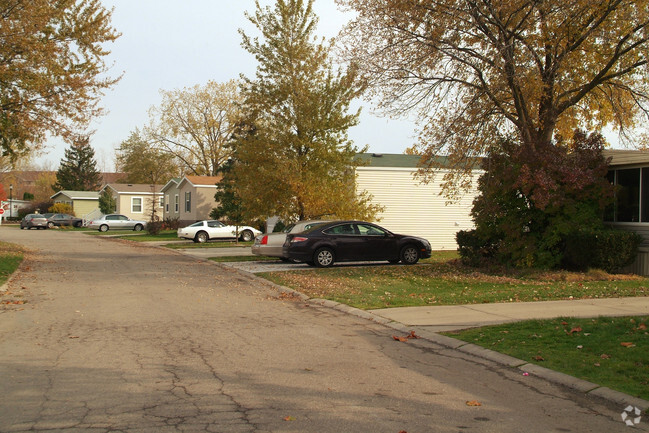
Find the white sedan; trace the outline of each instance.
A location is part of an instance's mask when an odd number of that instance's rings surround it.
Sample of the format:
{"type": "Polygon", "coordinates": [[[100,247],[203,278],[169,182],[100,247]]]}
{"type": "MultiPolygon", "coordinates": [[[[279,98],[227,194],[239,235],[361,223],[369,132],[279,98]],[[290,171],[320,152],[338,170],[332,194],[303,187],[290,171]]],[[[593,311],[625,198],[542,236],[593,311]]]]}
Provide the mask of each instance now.
{"type": "Polygon", "coordinates": [[[179,238],[190,239],[197,243],[203,243],[213,239],[237,239],[237,232],[241,241],[252,241],[256,235],[262,234],[259,230],[249,226],[240,226],[226,225],[219,221],[215,220],[204,220],[192,224],[186,227],[178,229],[177,234],[179,238]]]}

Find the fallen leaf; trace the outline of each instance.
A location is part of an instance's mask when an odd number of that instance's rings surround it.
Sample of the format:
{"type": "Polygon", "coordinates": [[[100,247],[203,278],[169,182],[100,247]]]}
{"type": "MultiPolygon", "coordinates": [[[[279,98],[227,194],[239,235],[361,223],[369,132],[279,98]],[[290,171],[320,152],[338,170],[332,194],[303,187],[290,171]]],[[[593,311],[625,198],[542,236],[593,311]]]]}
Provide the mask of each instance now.
{"type": "Polygon", "coordinates": [[[600,367],[600,363],[595,363],[594,366],[599,367],[600,367]]]}
{"type": "Polygon", "coordinates": [[[394,336],[393,334],[392,338],[397,341],[404,342],[408,341],[410,339],[417,339],[422,338],[416,335],[415,331],[411,331],[407,336],[394,336]]]}
{"type": "Polygon", "coordinates": [[[568,323],[564,321],[563,321],[560,323],[564,326],[568,325],[568,323]]]}
{"type": "Polygon", "coordinates": [[[644,323],[640,323],[642,324],[638,325],[638,329],[641,330],[646,330],[647,328],[646,324],[644,323]]]}
{"type": "Polygon", "coordinates": [[[635,345],[634,343],[630,342],[622,342],[621,345],[625,347],[634,347],[635,345]]]}
{"type": "Polygon", "coordinates": [[[582,332],[582,328],[580,327],[574,327],[576,328],[572,328],[569,332],[566,333],[571,334],[572,334],[576,332],[582,332]]]}
{"type": "Polygon", "coordinates": [[[70,336],[67,338],[72,339],[77,339],[80,337],[78,336],[70,336]]]}
{"type": "Polygon", "coordinates": [[[600,357],[603,359],[610,359],[611,357],[611,355],[606,354],[602,354],[600,357]]]}
{"type": "Polygon", "coordinates": [[[481,406],[481,403],[475,400],[471,400],[473,401],[467,401],[466,404],[468,406],[481,406]]]}
{"type": "Polygon", "coordinates": [[[295,419],[295,418],[291,416],[287,416],[282,419],[285,421],[294,421],[295,419]]]}
{"type": "Polygon", "coordinates": [[[538,356],[533,357],[534,360],[539,361],[543,361],[545,360],[542,356],[538,355],[538,356]]]}

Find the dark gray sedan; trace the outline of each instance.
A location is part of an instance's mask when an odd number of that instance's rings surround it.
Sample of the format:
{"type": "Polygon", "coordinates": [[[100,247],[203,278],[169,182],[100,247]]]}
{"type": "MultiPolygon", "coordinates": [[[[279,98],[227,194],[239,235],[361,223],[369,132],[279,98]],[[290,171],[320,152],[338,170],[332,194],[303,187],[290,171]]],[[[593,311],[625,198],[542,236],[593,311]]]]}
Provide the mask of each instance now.
{"type": "Polygon", "coordinates": [[[60,214],[55,214],[51,215],[48,219],[48,227],[52,228],[55,226],[68,226],[81,227],[83,223],[83,220],[72,215],[66,214],[62,214],[58,213],[60,214]]]}
{"type": "Polygon", "coordinates": [[[391,263],[401,262],[410,265],[417,263],[420,258],[429,258],[431,254],[431,244],[425,239],[414,236],[395,234],[375,224],[361,221],[336,221],[329,223],[318,225],[301,233],[287,234],[283,249],[284,256],[293,260],[321,267],[331,267],[335,262],[352,261],[387,261],[391,263]]]}

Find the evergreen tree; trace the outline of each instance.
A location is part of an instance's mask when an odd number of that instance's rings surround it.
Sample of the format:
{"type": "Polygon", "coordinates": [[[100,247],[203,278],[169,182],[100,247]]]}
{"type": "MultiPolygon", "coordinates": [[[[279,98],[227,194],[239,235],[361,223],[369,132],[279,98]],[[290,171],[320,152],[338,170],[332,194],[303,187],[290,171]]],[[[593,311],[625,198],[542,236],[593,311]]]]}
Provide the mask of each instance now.
{"type": "Polygon", "coordinates": [[[355,188],[355,166],[359,164],[355,157],[358,150],[347,137],[347,130],[358,123],[358,113],[348,114],[349,105],[360,93],[355,67],[335,71],[329,59],[331,44],[317,41],[314,35],[317,18],[312,10],[313,0],[278,0],[273,8],[260,6],[257,1],[255,14],[246,16],[261,32],[263,39],[251,38],[241,31],[244,48],[256,57],[259,63],[255,80],[244,79],[243,90],[245,117],[240,126],[247,125],[235,137],[235,158],[237,162],[233,169],[238,194],[244,204],[247,219],[276,215],[286,220],[311,218],[327,215],[343,218],[350,217],[371,219],[380,208],[371,204],[369,195],[358,194],[355,188]]]}
{"type": "Polygon", "coordinates": [[[104,214],[110,214],[116,211],[116,201],[114,197],[109,193],[107,189],[104,189],[101,193],[99,197],[99,207],[100,211],[104,214]]]}
{"type": "Polygon", "coordinates": [[[94,149],[90,146],[88,137],[82,137],[70,145],[70,148],[65,150],[65,156],[61,161],[56,177],[56,183],[52,186],[55,191],[67,190],[78,191],[94,191],[99,189],[101,181],[101,177],[97,168],[97,164],[94,158],[94,149]]]}

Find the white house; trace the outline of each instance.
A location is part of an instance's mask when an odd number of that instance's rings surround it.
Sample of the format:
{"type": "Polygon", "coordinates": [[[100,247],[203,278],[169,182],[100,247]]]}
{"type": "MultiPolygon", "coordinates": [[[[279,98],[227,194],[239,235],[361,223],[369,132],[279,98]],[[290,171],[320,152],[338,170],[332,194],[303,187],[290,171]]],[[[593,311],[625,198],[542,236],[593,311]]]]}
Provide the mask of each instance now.
{"type": "Polygon", "coordinates": [[[415,155],[393,154],[374,154],[366,153],[358,156],[368,164],[356,168],[358,192],[366,191],[373,196],[373,203],[384,206],[384,211],[378,215],[380,225],[393,232],[420,236],[428,240],[434,250],[457,250],[455,236],[458,231],[473,229],[474,225],[470,215],[473,201],[477,193],[476,185],[480,170],[475,170],[473,177],[474,188],[465,194],[456,202],[447,204],[447,200],[442,194],[442,179],[447,170],[438,171],[434,180],[426,184],[416,177],[420,157],[415,155]]]}

